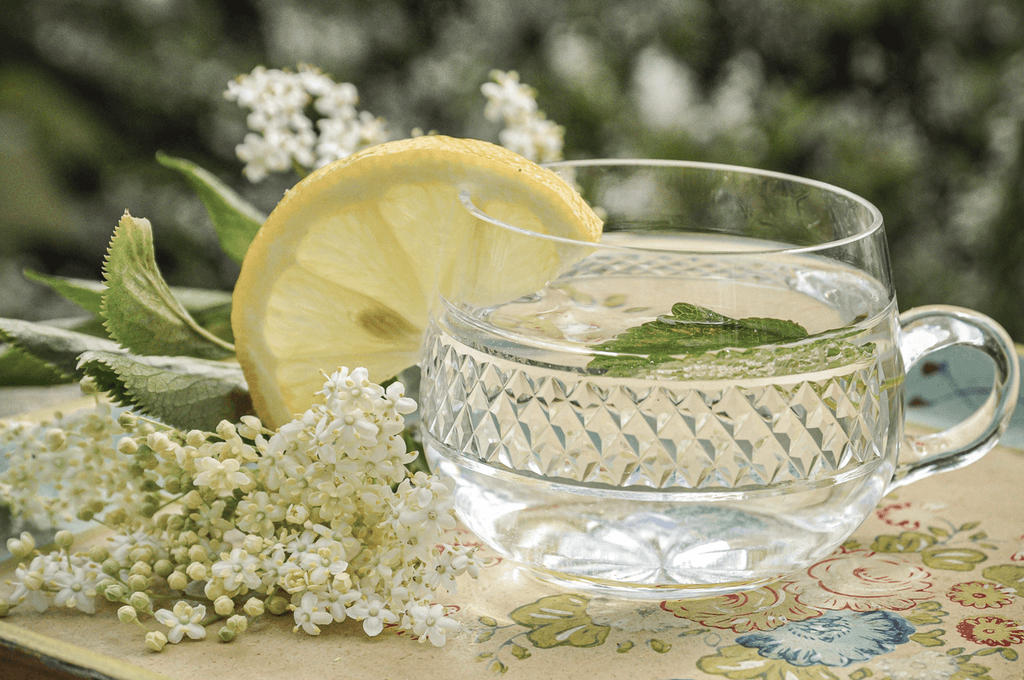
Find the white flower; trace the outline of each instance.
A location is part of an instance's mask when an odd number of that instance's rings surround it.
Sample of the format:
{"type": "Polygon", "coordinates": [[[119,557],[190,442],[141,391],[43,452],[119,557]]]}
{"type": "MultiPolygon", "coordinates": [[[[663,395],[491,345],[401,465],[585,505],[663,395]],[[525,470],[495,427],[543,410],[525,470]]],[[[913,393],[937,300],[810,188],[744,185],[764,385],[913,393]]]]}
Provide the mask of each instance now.
{"type": "Polygon", "coordinates": [[[382,632],[385,623],[392,624],[399,622],[399,617],[385,606],[383,599],[376,595],[356,601],[347,611],[349,615],[357,620],[362,620],[364,632],[370,636],[375,636],[382,632]]]}
{"type": "Polygon", "coordinates": [[[221,461],[211,456],[204,456],[195,460],[196,469],[200,472],[194,478],[195,485],[208,487],[221,496],[231,496],[236,488],[244,488],[251,485],[251,481],[248,475],[240,470],[240,461],[232,458],[221,461]]]}
{"type": "Polygon", "coordinates": [[[95,612],[95,598],[97,594],[96,587],[98,580],[95,570],[72,566],[69,570],[60,571],[54,577],[54,583],[60,589],[54,596],[54,603],[58,606],[66,606],[70,608],[76,608],[86,613],[91,614],[95,612]]]}
{"type": "Polygon", "coordinates": [[[233,592],[243,585],[251,589],[257,589],[261,582],[261,576],[257,573],[260,565],[259,559],[240,548],[234,548],[228,554],[221,553],[221,560],[213,564],[211,568],[212,577],[221,581],[223,587],[226,592],[233,592]]]}
{"type": "Polygon", "coordinates": [[[459,624],[447,618],[442,605],[436,604],[431,606],[421,605],[412,607],[409,611],[412,623],[412,631],[418,638],[421,643],[429,640],[436,648],[445,645],[447,631],[458,630],[459,624]]]}
{"type": "Polygon", "coordinates": [[[174,605],[173,612],[163,609],[156,611],[154,615],[158,622],[170,628],[166,635],[168,641],[174,644],[179,643],[184,635],[194,640],[206,638],[206,631],[200,623],[206,615],[206,609],[202,604],[193,607],[182,601],[180,601],[174,605]]]}
{"type": "Polygon", "coordinates": [[[272,502],[269,495],[264,491],[257,491],[239,502],[236,511],[238,529],[245,532],[258,534],[266,539],[274,535],[274,523],[283,520],[286,514],[286,508],[280,504],[272,502]]]}
{"type": "Polygon", "coordinates": [[[295,625],[292,632],[297,632],[300,628],[309,635],[320,635],[320,625],[330,624],[333,620],[332,615],[323,609],[317,594],[310,592],[305,592],[302,597],[298,606],[293,605],[295,625]]]}
{"type": "Polygon", "coordinates": [[[493,82],[481,84],[481,91],[488,101],[483,114],[487,119],[493,121],[519,122],[527,119],[536,113],[537,107],[534,90],[528,86],[520,83],[518,73],[514,71],[506,72],[495,70],[490,73],[493,82]]]}

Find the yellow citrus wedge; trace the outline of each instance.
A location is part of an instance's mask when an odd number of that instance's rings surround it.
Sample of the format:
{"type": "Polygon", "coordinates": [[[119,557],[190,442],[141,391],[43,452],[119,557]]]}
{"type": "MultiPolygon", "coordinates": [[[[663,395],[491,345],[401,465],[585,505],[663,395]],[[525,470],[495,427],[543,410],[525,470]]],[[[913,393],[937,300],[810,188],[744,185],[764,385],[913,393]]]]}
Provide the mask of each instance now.
{"type": "MultiPolygon", "coordinates": [[[[417,363],[430,302],[440,279],[445,279],[443,247],[446,235],[495,233],[471,229],[479,222],[459,202],[459,191],[468,191],[474,204],[489,216],[523,229],[585,241],[598,241],[603,224],[570,185],[551,172],[499,146],[475,140],[425,136],[377,145],[317,170],[290,190],[267,219],[246,253],[233,296],[232,325],[238,359],[246,377],[257,412],[269,425],[279,426],[309,407],[323,382],[320,370],[331,372],[339,366],[365,367],[377,383],[417,363]]],[[[523,279],[546,280],[544,269],[555,265],[550,252],[526,252],[518,250],[504,285],[521,287],[523,279]]],[[[488,243],[476,243],[474,252],[486,260],[488,243]]],[[[538,251],[552,246],[536,238],[538,251]]]]}

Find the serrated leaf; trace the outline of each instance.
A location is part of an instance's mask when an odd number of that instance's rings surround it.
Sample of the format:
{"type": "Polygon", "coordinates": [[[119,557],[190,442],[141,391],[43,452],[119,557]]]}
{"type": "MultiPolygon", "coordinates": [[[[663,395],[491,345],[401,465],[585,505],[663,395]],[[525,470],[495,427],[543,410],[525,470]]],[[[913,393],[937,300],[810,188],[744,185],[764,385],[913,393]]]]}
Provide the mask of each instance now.
{"type": "Polygon", "coordinates": [[[241,263],[250,244],[262,224],[267,219],[264,215],[211,173],[190,161],[158,152],[157,157],[158,162],[181,173],[206,207],[224,252],[236,262],[241,263]]]}
{"type": "Polygon", "coordinates": [[[134,218],[126,212],[115,230],[104,265],[107,288],[103,295],[102,315],[111,336],[134,354],[186,356],[210,359],[226,358],[233,354],[234,347],[201,327],[174,296],[160,273],[155,260],[151,227],[148,220],[134,218]]]}
{"type": "Polygon", "coordinates": [[[86,351],[97,350],[115,353],[125,353],[114,341],[79,332],[21,320],[0,318],[0,340],[8,343],[47,365],[67,379],[84,377],[78,366],[79,356],[86,351]]]}
{"type": "Polygon", "coordinates": [[[90,351],[83,354],[79,363],[79,369],[94,379],[102,390],[109,392],[115,400],[178,428],[213,431],[221,420],[236,422],[243,415],[252,413],[252,405],[240,366],[233,364],[183,357],[137,356],[100,351],[90,351]]]}
{"type": "MultiPolygon", "coordinates": [[[[170,286],[171,293],[192,316],[199,325],[221,338],[230,341],[231,337],[230,324],[231,292],[197,288],[170,286]]],[[[103,294],[106,290],[106,285],[102,282],[85,279],[42,274],[26,268],[23,272],[26,278],[48,286],[86,311],[98,316],[101,312],[103,294]]],[[[101,334],[106,338],[107,332],[104,327],[101,334]]]]}

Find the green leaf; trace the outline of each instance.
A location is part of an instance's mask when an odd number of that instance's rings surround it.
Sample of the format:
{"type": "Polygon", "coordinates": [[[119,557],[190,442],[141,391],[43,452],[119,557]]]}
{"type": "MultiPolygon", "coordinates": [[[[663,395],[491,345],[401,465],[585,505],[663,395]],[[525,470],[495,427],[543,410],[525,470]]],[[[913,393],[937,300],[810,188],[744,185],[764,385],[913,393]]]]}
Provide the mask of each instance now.
{"type": "Polygon", "coordinates": [[[632,641],[626,640],[626,641],[619,643],[616,649],[616,653],[626,653],[630,651],[635,645],[632,641]]]}
{"type": "Polygon", "coordinates": [[[0,385],[14,387],[55,385],[70,382],[70,377],[43,361],[14,346],[0,344],[0,385]]]}
{"type": "Polygon", "coordinates": [[[0,340],[4,341],[49,367],[54,371],[67,379],[84,377],[78,366],[79,356],[86,351],[95,350],[117,353],[125,352],[113,341],[74,331],[21,320],[0,318],[0,340]]]}
{"type": "Polygon", "coordinates": [[[82,355],[79,365],[81,371],[94,378],[101,389],[110,393],[115,400],[181,429],[200,429],[212,431],[222,419],[236,422],[243,415],[252,413],[252,405],[241,369],[238,365],[184,357],[135,356],[102,351],[88,351],[82,355]]]}
{"type": "Polygon", "coordinates": [[[576,647],[593,647],[603,643],[611,629],[607,626],[594,624],[586,611],[588,599],[582,596],[571,594],[543,597],[535,602],[515,609],[510,615],[515,622],[532,629],[527,637],[533,645],[539,648],[549,648],[564,645],[576,647]]]}
{"type": "Polygon", "coordinates": [[[102,282],[83,279],[46,275],[25,268],[22,272],[26,278],[46,285],[84,310],[96,315],[101,314],[102,295],[106,287],[102,282]]]}
{"type": "Polygon", "coordinates": [[[610,353],[594,356],[587,369],[614,377],[644,377],[656,371],[661,375],[686,379],[722,379],[814,371],[850,364],[870,357],[869,351],[842,340],[828,337],[805,343],[792,345],[810,337],[802,326],[787,320],[763,318],[734,319],[710,310],[686,303],[676,303],[669,314],[626,330],[611,340],[595,346],[594,351],[610,353]]]}
{"type": "Polygon", "coordinates": [[[885,535],[879,535],[872,544],[870,549],[875,552],[892,553],[907,553],[919,551],[934,544],[936,540],[930,535],[914,531],[902,532],[899,536],[885,535]]]}
{"type": "MultiPolygon", "coordinates": [[[[225,291],[173,286],[169,288],[173,295],[193,317],[199,325],[223,339],[231,340],[230,319],[232,293],[225,291]]],[[[99,316],[102,308],[102,297],[107,287],[103,282],[77,278],[56,276],[42,274],[25,268],[22,273],[29,279],[48,286],[86,311],[99,316]]],[[[104,327],[102,334],[105,338],[107,333],[104,327]]]]}
{"type": "Polygon", "coordinates": [[[157,153],[158,162],[181,173],[206,207],[224,252],[235,261],[241,263],[250,244],[266,217],[229,187],[203,168],[187,160],[170,156],[163,153],[157,153]]]}
{"type": "Polygon", "coordinates": [[[649,644],[652,649],[653,650],[658,653],[666,653],[672,649],[672,645],[663,641],[659,639],[650,639],[649,644]]]}
{"type": "Polygon", "coordinates": [[[1024,597],[1024,566],[1007,564],[987,567],[982,571],[982,576],[987,579],[991,580],[1015,590],[1017,595],[1024,597]]]}
{"type": "Polygon", "coordinates": [[[145,355],[180,355],[210,359],[226,358],[233,354],[233,346],[210,333],[198,324],[175,297],[161,275],[155,261],[151,226],[147,220],[134,218],[126,212],[116,228],[109,247],[104,269],[107,287],[103,295],[102,313],[111,336],[133,353],[145,355]]]}
{"type": "Polygon", "coordinates": [[[940,637],[946,632],[942,629],[935,629],[924,633],[916,633],[909,636],[909,639],[914,641],[926,647],[941,646],[946,643],[940,637]]]}
{"type": "Polygon", "coordinates": [[[479,616],[479,622],[483,625],[491,627],[497,627],[498,623],[494,618],[487,616],[479,616]]]}
{"type": "Polygon", "coordinates": [[[921,552],[922,560],[925,565],[931,568],[955,571],[969,571],[974,569],[977,564],[987,559],[986,555],[980,551],[970,548],[936,547],[926,549],[921,552]]]}
{"type": "Polygon", "coordinates": [[[1011,649],[1003,647],[999,649],[999,653],[1008,661],[1016,661],[1018,658],[1018,654],[1016,650],[1011,649]]]}
{"type": "Polygon", "coordinates": [[[518,659],[523,660],[530,657],[531,653],[526,648],[514,643],[512,643],[510,647],[512,655],[518,659]]]}

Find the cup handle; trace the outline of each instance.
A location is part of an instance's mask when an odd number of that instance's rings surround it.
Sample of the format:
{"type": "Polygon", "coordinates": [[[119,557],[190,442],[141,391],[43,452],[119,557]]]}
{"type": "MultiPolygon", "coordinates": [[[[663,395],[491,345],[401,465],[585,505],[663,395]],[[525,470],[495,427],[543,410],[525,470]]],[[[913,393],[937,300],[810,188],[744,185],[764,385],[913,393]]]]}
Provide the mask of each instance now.
{"type": "Polygon", "coordinates": [[[995,377],[993,387],[985,403],[973,414],[959,424],[940,432],[919,437],[907,436],[902,441],[897,465],[888,491],[938,472],[957,469],[979,459],[994,446],[1009,424],[1018,397],[1020,367],[1014,343],[1003,328],[987,316],[957,307],[936,305],[911,309],[900,315],[899,348],[906,371],[927,354],[954,345],[973,346],[989,355],[995,362],[995,377]]]}

